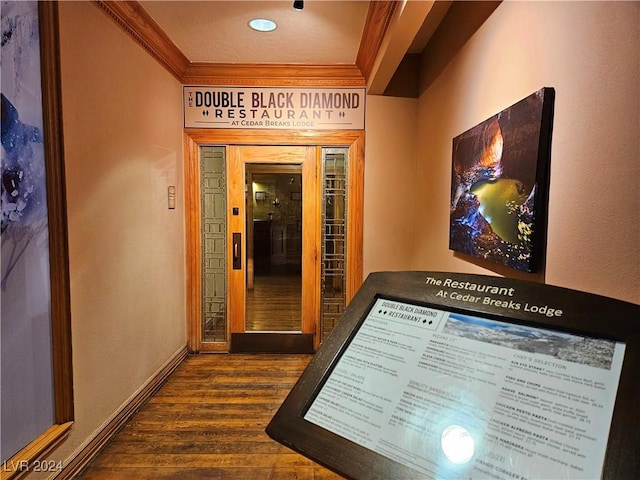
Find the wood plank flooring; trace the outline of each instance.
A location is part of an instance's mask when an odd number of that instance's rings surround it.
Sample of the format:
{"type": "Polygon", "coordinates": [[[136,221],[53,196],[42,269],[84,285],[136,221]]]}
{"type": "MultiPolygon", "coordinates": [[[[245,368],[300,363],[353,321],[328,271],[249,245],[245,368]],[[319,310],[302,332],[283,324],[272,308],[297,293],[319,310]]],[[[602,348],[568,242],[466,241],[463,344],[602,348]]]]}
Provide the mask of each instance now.
{"type": "Polygon", "coordinates": [[[246,303],[246,331],[250,332],[261,331],[301,331],[302,297],[302,281],[300,273],[288,273],[282,270],[281,272],[256,274],[254,290],[247,290],[246,303]]]}
{"type": "Polygon", "coordinates": [[[248,355],[205,354],[188,356],[162,387],[127,423],[77,478],[83,480],[158,479],[205,480],[335,480],[341,477],[269,438],[264,431],[272,417],[311,359],[312,355],[248,355]]]}

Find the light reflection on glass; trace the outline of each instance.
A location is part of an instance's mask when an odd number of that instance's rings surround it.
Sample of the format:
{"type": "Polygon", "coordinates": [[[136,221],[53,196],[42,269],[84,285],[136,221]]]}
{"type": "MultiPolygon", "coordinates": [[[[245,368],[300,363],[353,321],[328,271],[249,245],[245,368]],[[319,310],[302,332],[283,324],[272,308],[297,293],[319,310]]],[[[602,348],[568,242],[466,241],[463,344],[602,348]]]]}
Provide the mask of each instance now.
{"type": "Polygon", "coordinates": [[[461,426],[457,425],[451,425],[445,428],[441,436],[441,446],[444,453],[448,460],[454,464],[464,464],[469,462],[472,458],[475,452],[475,445],[472,437],[468,430],[461,426]]]}

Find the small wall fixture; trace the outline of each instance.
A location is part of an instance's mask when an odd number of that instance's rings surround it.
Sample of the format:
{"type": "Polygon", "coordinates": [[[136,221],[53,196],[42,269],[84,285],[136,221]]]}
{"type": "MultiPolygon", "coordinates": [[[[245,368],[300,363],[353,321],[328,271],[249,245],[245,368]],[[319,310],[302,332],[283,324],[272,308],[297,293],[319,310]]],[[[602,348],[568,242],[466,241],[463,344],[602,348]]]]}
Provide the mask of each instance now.
{"type": "Polygon", "coordinates": [[[296,10],[303,10],[304,6],[304,1],[302,0],[294,0],[293,4],[293,8],[296,10]]]}

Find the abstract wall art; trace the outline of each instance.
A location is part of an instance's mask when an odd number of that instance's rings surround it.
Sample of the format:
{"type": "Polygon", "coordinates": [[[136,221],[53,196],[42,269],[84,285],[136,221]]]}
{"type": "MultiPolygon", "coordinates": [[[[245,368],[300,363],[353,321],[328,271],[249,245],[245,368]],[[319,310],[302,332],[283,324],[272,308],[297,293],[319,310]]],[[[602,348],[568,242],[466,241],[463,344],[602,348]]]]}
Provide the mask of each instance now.
{"type": "Polygon", "coordinates": [[[69,430],[73,417],[73,399],[67,233],[60,91],[57,4],[53,2],[2,1],[1,6],[2,41],[1,46],[1,162],[0,203],[1,209],[0,315],[1,414],[0,455],[3,467],[2,478],[10,478],[18,471],[38,459],[69,430]]]}
{"type": "Polygon", "coordinates": [[[500,264],[520,271],[537,272],[543,263],[548,197],[550,151],[555,91],[551,88],[543,88],[454,138],[452,152],[452,167],[449,248],[454,251],[500,264]]]}
{"type": "Polygon", "coordinates": [[[1,436],[2,462],[6,460],[54,423],[52,379],[52,352],[50,312],[50,289],[48,227],[40,70],[39,25],[36,2],[3,2],[2,7],[2,135],[1,244],[2,260],[0,287],[2,306],[1,324],[2,396],[1,418],[3,427],[1,436]],[[40,383],[49,388],[37,388],[40,383]]]}

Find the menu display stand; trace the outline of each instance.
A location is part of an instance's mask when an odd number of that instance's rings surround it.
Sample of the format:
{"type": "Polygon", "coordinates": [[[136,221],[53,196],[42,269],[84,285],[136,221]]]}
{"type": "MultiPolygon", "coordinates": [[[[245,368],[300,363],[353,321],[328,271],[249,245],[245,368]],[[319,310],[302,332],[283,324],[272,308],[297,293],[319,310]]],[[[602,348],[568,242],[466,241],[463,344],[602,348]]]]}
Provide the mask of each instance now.
{"type": "Polygon", "coordinates": [[[271,438],[349,479],[493,478],[508,479],[579,478],[640,478],[640,415],[637,409],[640,393],[640,305],[559,287],[497,277],[439,272],[380,272],[371,274],[346,309],[345,313],[289,394],[265,430],[271,438]]]}

